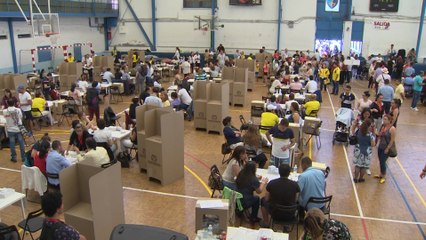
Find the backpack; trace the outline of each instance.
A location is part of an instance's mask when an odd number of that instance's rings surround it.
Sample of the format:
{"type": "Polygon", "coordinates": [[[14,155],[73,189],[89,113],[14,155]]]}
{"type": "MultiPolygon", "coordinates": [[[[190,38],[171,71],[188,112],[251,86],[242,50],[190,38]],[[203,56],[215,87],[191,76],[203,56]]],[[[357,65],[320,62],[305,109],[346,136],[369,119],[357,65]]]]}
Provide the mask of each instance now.
{"type": "Polygon", "coordinates": [[[130,154],[126,151],[122,151],[124,152],[120,152],[117,156],[116,159],[121,163],[121,167],[124,168],[128,168],[130,167],[130,163],[132,159],[130,154]]]}
{"type": "Polygon", "coordinates": [[[139,67],[138,70],[139,74],[143,77],[146,77],[148,72],[148,68],[147,65],[143,65],[139,67]]]}
{"type": "Polygon", "coordinates": [[[210,175],[208,179],[208,183],[209,187],[213,190],[223,190],[224,186],[223,187],[222,177],[218,168],[216,165],[213,165],[210,169],[210,175]]]}

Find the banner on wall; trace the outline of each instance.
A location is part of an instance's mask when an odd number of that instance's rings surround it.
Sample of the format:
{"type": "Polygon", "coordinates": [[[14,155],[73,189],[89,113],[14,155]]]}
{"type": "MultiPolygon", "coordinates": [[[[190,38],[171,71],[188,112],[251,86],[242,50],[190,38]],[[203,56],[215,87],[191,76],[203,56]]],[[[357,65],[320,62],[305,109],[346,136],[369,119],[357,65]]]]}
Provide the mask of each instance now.
{"type": "Polygon", "coordinates": [[[339,12],[340,4],[340,0],[325,0],[325,11],[328,12],[339,12]]]}

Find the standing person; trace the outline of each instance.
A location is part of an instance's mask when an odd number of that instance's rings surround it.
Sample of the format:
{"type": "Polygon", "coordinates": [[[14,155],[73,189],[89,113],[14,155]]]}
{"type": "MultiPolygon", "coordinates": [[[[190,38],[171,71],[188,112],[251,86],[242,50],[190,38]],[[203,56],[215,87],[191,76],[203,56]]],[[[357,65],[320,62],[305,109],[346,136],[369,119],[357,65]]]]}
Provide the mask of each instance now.
{"type": "Polygon", "coordinates": [[[341,76],[340,72],[341,72],[339,67],[338,64],[339,63],[333,63],[332,77],[332,81],[331,81],[333,86],[332,93],[332,94],[337,95],[338,95],[339,88],[340,74],[341,76]]]}
{"type": "Polygon", "coordinates": [[[402,104],[405,99],[406,99],[405,94],[405,90],[400,77],[395,80],[396,86],[394,94],[394,98],[397,99],[399,99],[401,102],[402,104]]]}
{"type": "MultiPolygon", "coordinates": [[[[60,141],[55,139],[52,143],[52,151],[50,151],[46,159],[46,172],[48,176],[59,175],[60,172],[71,165],[71,162],[61,154],[65,151],[64,150],[60,141]]],[[[52,177],[48,177],[48,184],[54,187],[59,188],[59,176],[58,178],[52,177]]]]}
{"type": "Polygon", "coordinates": [[[355,166],[354,179],[353,179],[355,183],[360,182],[360,183],[365,181],[364,177],[366,170],[370,168],[370,166],[372,155],[372,149],[375,145],[375,138],[373,133],[369,130],[372,123],[370,119],[366,119],[355,133],[357,139],[357,143],[354,149],[354,158],[353,162],[355,166]]]}
{"type": "Polygon", "coordinates": [[[385,67],[382,68],[382,72],[376,79],[376,93],[378,93],[378,90],[383,86],[384,86],[386,78],[389,82],[391,81],[391,77],[387,68],[385,67]]]}
{"type": "Polygon", "coordinates": [[[77,230],[61,221],[60,216],[63,212],[62,193],[55,191],[51,192],[47,192],[42,196],[41,207],[46,217],[43,223],[42,231],[40,236],[40,240],[57,240],[61,239],[76,240],[86,240],[86,238],[77,231],[77,230]]]}
{"type": "Polygon", "coordinates": [[[22,113],[20,109],[13,106],[15,103],[13,99],[9,98],[7,103],[8,107],[3,110],[3,114],[6,120],[6,127],[9,139],[9,145],[11,153],[11,162],[17,162],[16,156],[15,143],[17,139],[19,144],[20,149],[21,159],[23,162],[25,159],[25,146],[23,136],[18,125],[22,125],[22,113]]]}
{"type": "Polygon", "coordinates": [[[178,60],[180,59],[180,55],[181,51],[178,46],[177,48],[176,46],[175,52],[173,58],[173,59],[178,60]]]}
{"type": "MultiPolygon", "coordinates": [[[[262,213],[263,221],[259,222],[261,227],[270,227],[269,216],[274,213],[274,208],[276,205],[285,206],[292,206],[296,204],[300,190],[300,188],[297,182],[288,179],[291,171],[291,167],[286,164],[281,164],[279,170],[280,178],[272,180],[267,184],[266,189],[265,197],[261,198],[261,209],[262,213]],[[285,189],[285,191],[282,190],[285,189]]],[[[294,218],[294,216],[285,214],[285,215],[276,216],[281,220],[290,220],[294,218]]]]}
{"type": "Polygon", "coordinates": [[[99,120],[100,118],[99,103],[99,91],[97,90],[98,82],[96,81],[95,80],[92,84],[92,88],[89,88],[87,92],[86,99],[88,107],[90,121],[92,121],[94,117],[95,116],[96,116],[96,120],[99,120]]]}
{"type": "Polygon", "coordinates": [[[421,92],[422,92],[424,83],[423,82],[423,78],[425,77],[425,73],[424,71],[420,71],[420,74],[416,75],[414,79],[413,90],[413,97],[411,105],[411,109],[415,111],[419,111],[417,107],[417,104],[420,98],[421,92]]]}
{"type": "Polygon", "coordinates": [[[346,85],[344,89],[344,91],[340,96],[341,104],[341,108],[346,108],[353,109],[353,104],[355,100],[355,96],[354,95],[351,91],[351,87],[350,85],[346,85]]]}
{"type": "Polygon", "coordinates": [[[295,142],[293,130],[289,128],[289,122],[287,119],[283,118],[280,123],[271,128],[266,134],[267,139],[272,146],[271,156],[270,161],[270,165],[274,165],[277,167],[282,164],[287,164],[291,165],[290,160],[290,153],[289,149],[294,146],[295,142]],[[272,134],[273,139],[274,140],[270,139],[272,134]]]}
{"type": "Polygon", "coordinates": [[[244,146],[237,146],[233,151],[227,166],[223,174],[222,175],[223,181],[223,185],[233,190],[236,190],[237,188],[235,181],[235,180],[239,173],[246,163],[247,163],[248,159],[244,146]]]}
{"type": "Polygon", "coordinates": [[[339,240],[351,240],[352,238],[349,230],[347,226],[343,223],[339,221],[332,219],[330,220],[326,218],[322,210],[317,208],[313,208],[307,212],[306,216],[303,222],[305,232],[301,239],[306,240],[324,240],[328,239],[339,240]]]}
{"type": "Polygon", "coordinates": [[[326,88],[327,84],[325,84],[325,81],[329,79],[330,72],[325,63],[322,63],[321,68],[319,72],[320,85],[320,89],[322,92],[322,90],[326,91],[326,88]]]}
{"type": "Polygon", "coordinates": [[[259,168],[264,168],[267,158],[262,149],[262,138],[257,127],[257,126],[250,124],[246,133],[244,134],[243,139],[244,145],[247,153],[250,159],[258,164],[259,168]]]}
{"type": "Polygon", "coordinates": [[[358,114],[362,112],[363,112],[364,109],[369,108],[371,107],[372,101],[369,99],[370,95],[369,91],[364,91],[361,99],[358,100],[355,104],[355,108],[358,112],[358,114]]]}
{"type": "Polygon", "coordinates": [[[265,187],[268,182],[268,178],[263,177],[260,183],[256,175],[257,168],[255,162],[248,162],[244,167],[239,173],[236,179],[237,191],[243,195],[242,203],[245,210],[251,208],[250,221],[252,223],[259,222],[260,218],[257,217],[260,204],[260,200],[259,196],[255,196],[253,193],[255,190],[257,194],[261,194],[265,187]]]}
{"type": "Polygon", "coordinates": [[[32,119],[33,119],[31,110],[32,104],[32,98],[30,94],[26,91],[23,85],[19,85],[17,89],[19,94],[18,96],[19,100],[19,104],[21,109],[22,110],[25,124],[24,124],[27,128],[28,132],[32,135],[32,119]]]}
{"type": "Polygon", "coordinates": [[[184,62],[181,63],[180,68],[180,74],[181,72],[184,76],[184,77],[188,76],[191,72],[191,66],[189,62],[188,63],[188,59],[186,56],[184,62]]]}
{"type": "Polygon", "coordinates": [[[383,124],[380,130],[379,135],[378,156],[380,164],[380,173],[379,175],[375,175],[375,178],[378,178],[381,184],[385,183],[386,169],[386,162],[389,156],[389,152],[395,143],[396,135],[396,129],[395,127],[391,125],[392,119],[393,118],[389,115],[385,115],[383,118],[383,124]]]}
{"type": "Polygon", "coordinates": [[[374,79],[375,81],[374,77],[375,73],[376,61],[373,61],[370,66],[368,72],[368,77],[369,75],[368,82],[368,89],[372,88],[374,85],[374,79]]]}
{"type": "Polygon", "coordinates": [[[397,127],[397,122],[400,114],[400,110],[401,102],[399,99],[393,99],[391,103],[390,113],[389,113],[392,117],[393,119],[391,123],[392,126],[397,127]]]}
{"type": "Polygon", "coordinates": [[[262,67],[263,75],[263,79],[264,77],[263,81],[268,87],[269,85],[268,79],[269,71],[269,61],[267,60],[265,60],[264,65],[262,67]]]}
{"type": "Polygon", "coordinates": [[[83,64],[84,64],[83,68],[88,71],[89,76],[89,80],[92,80],[93,78],[93,70],[94,68],[93,64],[93,60],[91,56],[89,55],[91,54],[86,54],[84,58],[83,64]]]}
{"type": "Polygon", "coordinates": [[[136,92],[140,95],[145,88],[145,85],[148,72],[148,68],[147,65],[143,64],[137,64],[135,68],[136,70],[136,92]]]}
{"type": "Polygon", "coordinates": [[[372,103],[370,107],[372,115],[373,121],[374,119],[374,125],[377,133],[378,132],[379,132],[381,128],[382,124],[382,118],[384,114],[383,99],[383,95],[379,94],[378,94],[376,98],[376,101],[372,103]]]}
{"type": "Polygon", "coordinates": [[[391,103],[394,97],[394,89],[388,84],[390,84],[390,80],[389,79],[385,79],[384,81],[384,85],[383,86],[379,88],[378,93],[382,94],[383,96],[383,102],[384,110],[386,114],[389,114],[391,103]]]}

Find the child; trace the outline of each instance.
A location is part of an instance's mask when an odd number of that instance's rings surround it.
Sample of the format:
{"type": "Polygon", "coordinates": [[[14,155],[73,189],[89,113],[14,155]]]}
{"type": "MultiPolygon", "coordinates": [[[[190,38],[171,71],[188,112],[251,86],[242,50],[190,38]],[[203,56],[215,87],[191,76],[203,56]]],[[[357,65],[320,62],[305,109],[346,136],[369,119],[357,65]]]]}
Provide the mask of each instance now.
{"type": "Polygon", "coordinates": [[[177,92],[172,92],[171,95],[172,100],[171,105],[174,109],[175,108],[179,107],[180,103],[180,101],[178,97],[177,92]]]}

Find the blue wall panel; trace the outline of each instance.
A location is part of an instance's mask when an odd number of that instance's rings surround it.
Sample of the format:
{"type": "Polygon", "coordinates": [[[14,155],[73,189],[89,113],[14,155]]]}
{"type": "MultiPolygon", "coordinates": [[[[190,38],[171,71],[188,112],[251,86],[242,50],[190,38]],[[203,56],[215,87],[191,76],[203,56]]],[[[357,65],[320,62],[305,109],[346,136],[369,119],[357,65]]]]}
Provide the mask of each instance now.
{"type": "Polygon", "coordinates": [[[39,62],[51,61],[52,59],[52,54],[50,49],[48,50],[40,50],[40,49],[48,47],[50,47],[50,45],[46,45],[48,46],[39,46],[37,47],[38,61],[39,62]]]}
{"type": "Polygon", "coordinates": [[[326,0],[317,0],[317,9],[316,32],[316,39],[322,39],[335,40],[342,39],[343,31],[343,22],[349,20],[351,15],[352,0],[340,0],[340,5],[339,12],[326,12],[325,9],[326,0]]]}
{"type": "Polygon", "coordinates": [[[351,42],[352,41],[363,41],[364,23],[363,21],[353,21],[352,26],[351,42]]]}

